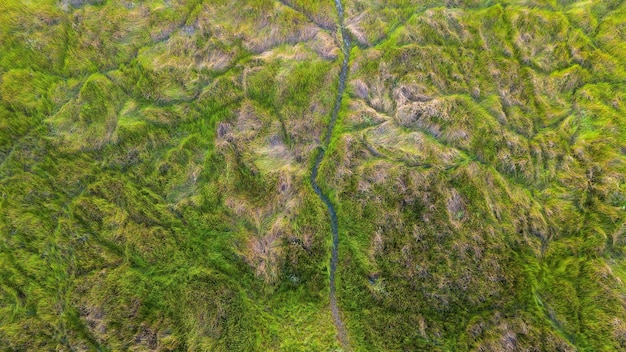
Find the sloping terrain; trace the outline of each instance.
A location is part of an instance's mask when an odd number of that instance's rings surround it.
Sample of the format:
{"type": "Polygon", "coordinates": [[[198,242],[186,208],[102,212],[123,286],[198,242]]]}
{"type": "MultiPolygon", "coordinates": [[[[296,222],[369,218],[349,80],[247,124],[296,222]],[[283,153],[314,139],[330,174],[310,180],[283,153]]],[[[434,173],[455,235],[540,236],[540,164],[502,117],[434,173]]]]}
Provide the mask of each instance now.
{"type": "Polygon", "coordinates": [[[186,0],[6,0],[0,2],[0,350],[22,350],[391,351],[615,351],[626,350],[626,4],[619,1],[422,1],[186,0]],[[330,209],[337,215],[338,243],[333,243],[330,209]],[[331,288],[336,287],[337,314],[331,314],[332,299],[331,288]],[[337,249],[336,272],[331,260],[337,249]]]}

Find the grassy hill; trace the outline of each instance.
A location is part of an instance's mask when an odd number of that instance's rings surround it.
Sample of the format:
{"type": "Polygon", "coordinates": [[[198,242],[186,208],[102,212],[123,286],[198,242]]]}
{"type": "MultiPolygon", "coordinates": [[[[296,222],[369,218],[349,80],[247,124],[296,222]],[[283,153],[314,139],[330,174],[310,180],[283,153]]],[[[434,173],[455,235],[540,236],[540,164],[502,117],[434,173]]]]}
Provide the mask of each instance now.
{"type": "Polygon", "coordinates": [[[0,2],[0,350],[159,351],[625,351],[626,347],[626,4],[619,1],[481,1],[343,0],[343,27],[334,1],[289,0],[149,0],[5,0],[0,2]],[[339,242],[336,281],[338,306],[350,343],[339,341],[329,306],[329,264],[333,245],[328,210],[310,185],[311,170],[321,147],[324,151],[317,182],[337,211],[339,242]],[[348,74],[336,124],[327,147],[323,142],[338,94],[342,60],[348,59],[348,74]],[[341,49],[350,37],[349,54],[341,49]]]}

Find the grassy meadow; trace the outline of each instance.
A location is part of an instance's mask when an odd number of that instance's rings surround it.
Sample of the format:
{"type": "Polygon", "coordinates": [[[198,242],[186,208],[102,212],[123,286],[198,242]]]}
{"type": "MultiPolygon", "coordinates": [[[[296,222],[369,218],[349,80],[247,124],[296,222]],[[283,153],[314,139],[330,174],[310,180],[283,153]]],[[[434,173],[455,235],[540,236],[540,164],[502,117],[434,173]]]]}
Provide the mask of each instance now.
{"type": "MultiPolygon", "coordinates": [[[[0,351],[342,351],[329,308],[330,225],[327,212],[308,180],[334,106],[344,52],[334,1],[272,0],[4,0],[0,2],[0,351]]],[[[338,302],[353,351],[624,351],[626,347],[626,3],[618,1],[520,0],[379,1],[344,0],[344,25],[352,39],[347,86],[339,116],[317,180],[336,208],[339,222],[338,302]]]]}

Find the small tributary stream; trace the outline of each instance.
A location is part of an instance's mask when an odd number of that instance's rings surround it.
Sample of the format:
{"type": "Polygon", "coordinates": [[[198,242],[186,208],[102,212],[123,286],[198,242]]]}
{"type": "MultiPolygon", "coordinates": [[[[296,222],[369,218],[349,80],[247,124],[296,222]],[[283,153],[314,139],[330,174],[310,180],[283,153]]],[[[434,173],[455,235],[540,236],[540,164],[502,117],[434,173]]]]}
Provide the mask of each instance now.
{"type": "Polygon", "coordinates": [[[344,26],[344,12],[341,0],[334,0],[337,10],[342,43],[343,60],[338,79],[338,89],[336,98],[327,129],[320,150],[317,155],[312,169],[310,181],[315,192],[323,202],[327,208],[330,216],[332,236],[332,244],[330,264],[330,290],[329,295],[331,312],[340,342],[345,349],[349,350],[349,345],[347,331],[343,322],[337,305],[335,276],[338,260],[338,247],[339,243],[338,226],[338,221],[335,209],[327,195],[322,192],[317,183],[317,178],[320,165],[325,156],[326,150],[330,143],[332,135],[338,116],[341,107],[343,95],[345,90],[349,64],[351,44],[350,37],[344,26]]]}

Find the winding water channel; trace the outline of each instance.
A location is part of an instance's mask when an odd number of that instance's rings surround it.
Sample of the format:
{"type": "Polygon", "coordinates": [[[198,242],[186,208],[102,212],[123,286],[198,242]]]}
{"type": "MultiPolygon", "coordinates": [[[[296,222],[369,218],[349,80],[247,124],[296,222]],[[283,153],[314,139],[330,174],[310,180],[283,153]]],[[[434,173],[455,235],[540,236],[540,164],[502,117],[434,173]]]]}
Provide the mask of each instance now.
{"type": "Polygon", "coordinates": [[[322,146],[316,157],[311,174],[310,182],[315,192],[326,206],[330,216],[332,236],[332,244],[330,264],[330,276],[329,283],[330,289],[329,296],[331,313],[336,327],[339,340],[341,344],[345,349],[349,350],[348,337],[346,328],[341,318],[337,304],[336,291],[335,276],[338,260],[338,247],[339,243],[338,228],[338,221],[335,209],[327,195],[322,192],[317,183],[317,178],[320,165],[325,156],[326,150],[330,143],[332,134],[334,129],[341,106],[347,79],[351,44],[350,37],[344,26],[344,12],[341,0],[335,0],[338,15],[339,27],[341,35],[343,58],[342,64],[338,79],[338,90],[331,116],[324,138],[322,146]]]}

